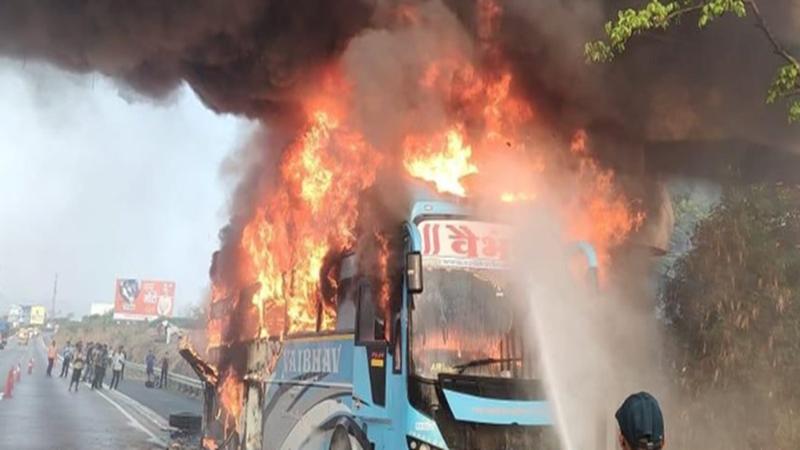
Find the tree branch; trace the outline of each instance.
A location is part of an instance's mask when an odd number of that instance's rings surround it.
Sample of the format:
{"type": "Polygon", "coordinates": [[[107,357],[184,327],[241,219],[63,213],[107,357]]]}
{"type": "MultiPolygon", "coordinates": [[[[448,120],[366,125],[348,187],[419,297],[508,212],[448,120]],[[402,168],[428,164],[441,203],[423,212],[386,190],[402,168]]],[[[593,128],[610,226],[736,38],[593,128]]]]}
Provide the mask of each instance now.
{"type": "Polygon", "coordinates": [[[683,8],[679,9],[673,12],[666,16],[665,21],[668,22],[675,18],[685,14],[699,10],[703,8],[703,3],[699,3],[683,8]]]}
{"type": "Polygon", "coordinates": [[[746,0],[746,3],[753,12],[757,20],[756,26],[763,31],[770,42],[775,53],[780,56],[789,63],[800,69],[800,61],[787,50],[777,39],[769,27],[766,21],[761,13],[756,0],[746,0]]]}

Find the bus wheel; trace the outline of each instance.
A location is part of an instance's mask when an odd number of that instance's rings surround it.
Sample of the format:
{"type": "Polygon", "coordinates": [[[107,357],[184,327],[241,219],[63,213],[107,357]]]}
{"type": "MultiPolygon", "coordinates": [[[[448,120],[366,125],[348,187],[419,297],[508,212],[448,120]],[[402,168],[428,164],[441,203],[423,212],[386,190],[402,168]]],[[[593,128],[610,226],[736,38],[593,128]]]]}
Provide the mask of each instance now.
{"type": "Polygon", "coordinates": [[[332,436],[330,445],[329,450],[353,450],[350,442],[350,438],[348,434],[346,429],[342,426],[337,426],[334,431],[332,436]]]}

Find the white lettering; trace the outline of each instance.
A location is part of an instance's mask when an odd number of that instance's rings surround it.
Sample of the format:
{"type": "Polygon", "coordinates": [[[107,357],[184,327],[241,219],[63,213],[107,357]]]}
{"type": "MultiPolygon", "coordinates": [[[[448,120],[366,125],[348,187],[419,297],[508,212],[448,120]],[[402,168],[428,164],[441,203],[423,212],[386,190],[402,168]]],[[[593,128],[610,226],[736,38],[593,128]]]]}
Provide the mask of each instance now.
{"type": "Polygon", "coordinates": [[[306,348],[303,352],[302,369],[303,372],[307,373],[311,371],[311,350],[307,349],[306,348]]]}
{"type": "Polygon", "coordinates": [[[322,349],[322,364],[321,371],[327,373],[331,373],[332,371],[331,352],[331,348],[322,349]]]}
{"type": "Polygon", "coordinates": [[[342,346],[334,346],[332,347],[327,347],[308,349],[288,349],[284,350],[281,356],[282,360],[282,369],[284,373],[338,373],[340,369],[342,346]]]}
{"type": "Polygon", "coordinates": [[[339,373],[339,367],[340,363],[341,351],[342,350],[341,346],[338,346],[331,349],[332,351],[333,373],[339,373]]]}
{"type": "Polygon", "coordinates": [[[311,371],[317,373],[321,371],[321,359],[322,349],[318,348],[313,350],[313,354],[312,365],[311,371]]]}

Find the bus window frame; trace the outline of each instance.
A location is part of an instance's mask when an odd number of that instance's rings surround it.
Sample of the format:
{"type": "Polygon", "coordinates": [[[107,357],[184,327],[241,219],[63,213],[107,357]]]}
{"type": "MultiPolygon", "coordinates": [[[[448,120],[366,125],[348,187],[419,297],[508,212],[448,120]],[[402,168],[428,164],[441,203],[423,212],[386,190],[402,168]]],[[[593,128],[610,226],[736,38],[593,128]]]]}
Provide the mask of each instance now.
{"type": "Polygon", "coordinates": [[[364,338],[362,335],[362,314],[364,311],[362,304],[365,296],[362,294],[368,289],[372,290],[370,283],[362,278],[358,283],[357,292],[357,303],[355,327],[355,344],[361,346],[368,345],[383,344],[388,347],[388,343],[385,336],[381,339],[376,339],[375,334],[377,321],[377,317],[375,305],[371,297],[372,293],[370,290],[370,297],[368,301],[372,306],[372,334],[370,338],[364,338]]]}

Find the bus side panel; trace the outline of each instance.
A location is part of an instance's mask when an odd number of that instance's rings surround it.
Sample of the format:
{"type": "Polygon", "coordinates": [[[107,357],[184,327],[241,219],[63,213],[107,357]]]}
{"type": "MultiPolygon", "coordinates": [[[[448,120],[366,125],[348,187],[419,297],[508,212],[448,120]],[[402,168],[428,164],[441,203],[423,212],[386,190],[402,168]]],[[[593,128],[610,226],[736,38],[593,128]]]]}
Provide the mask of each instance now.
{"type": "Polygon", "coordinates": [[[326,448],[331,432],[330,428],[339,418],[351,415],[352,387],[353,335],[347,334],[287,340],[276,362],[275,369],[267,382],[267,388],[263,406],[263,432],[262,443],[265,450],[326,448]]]}

